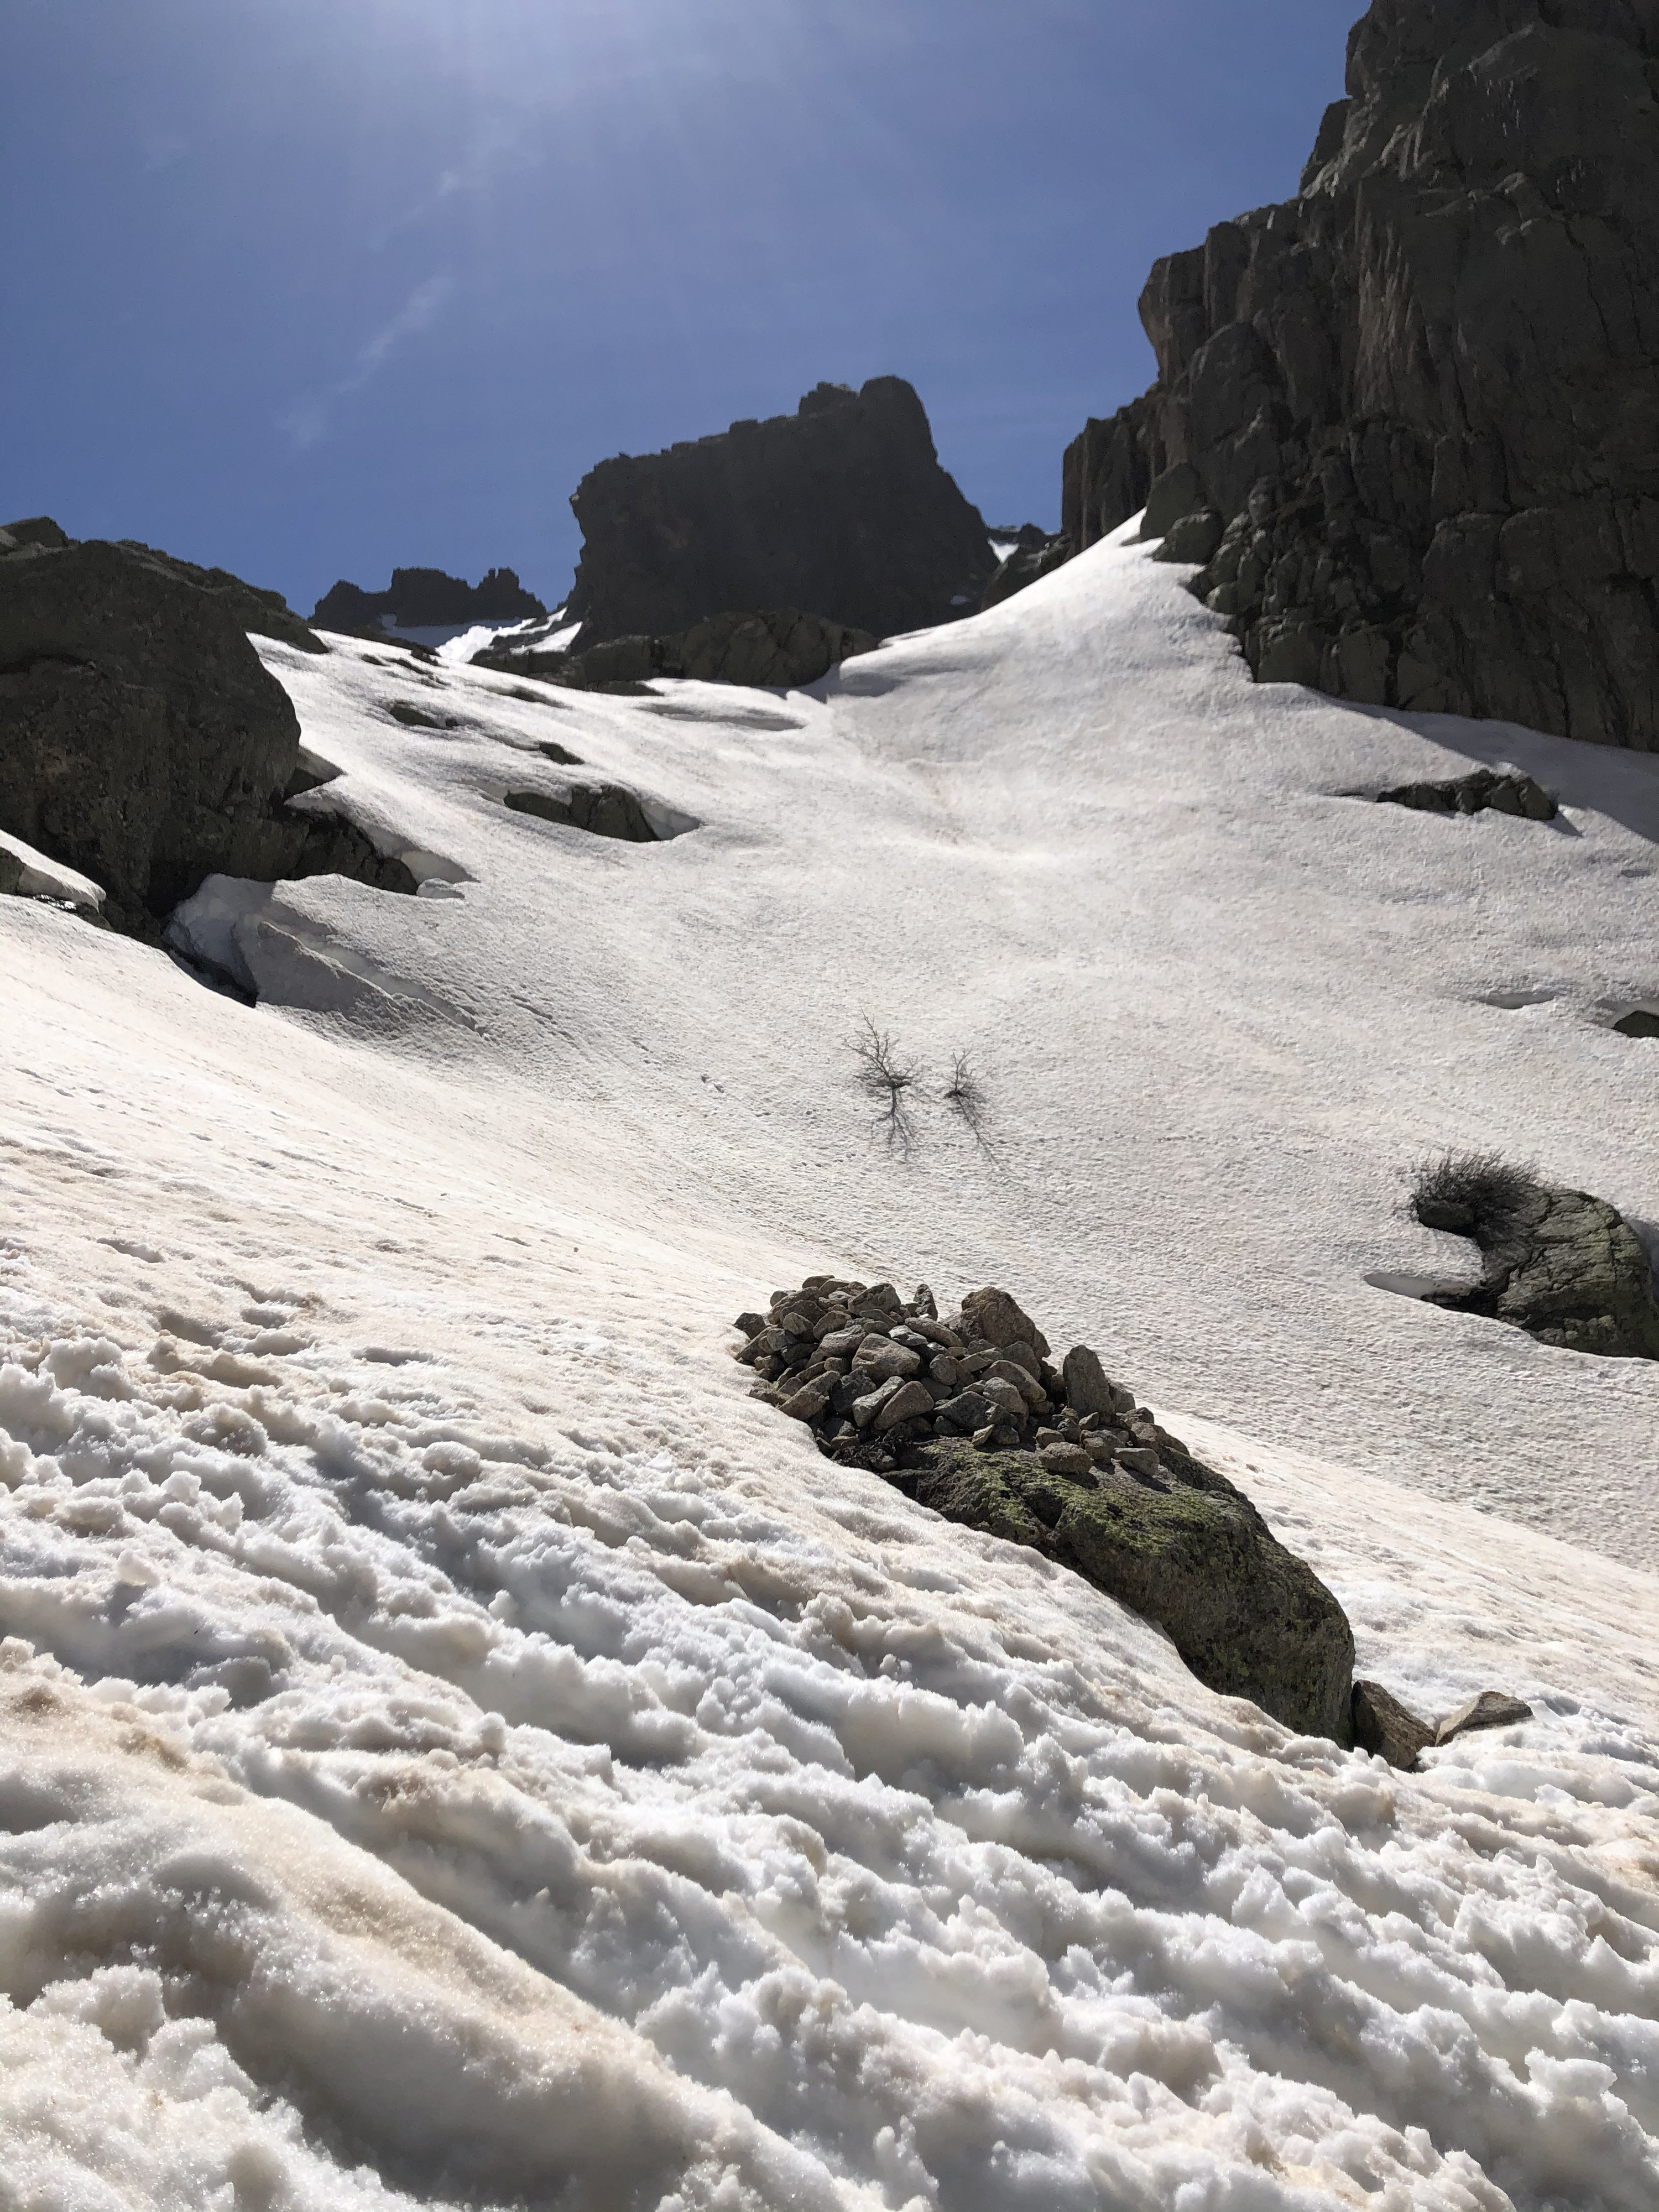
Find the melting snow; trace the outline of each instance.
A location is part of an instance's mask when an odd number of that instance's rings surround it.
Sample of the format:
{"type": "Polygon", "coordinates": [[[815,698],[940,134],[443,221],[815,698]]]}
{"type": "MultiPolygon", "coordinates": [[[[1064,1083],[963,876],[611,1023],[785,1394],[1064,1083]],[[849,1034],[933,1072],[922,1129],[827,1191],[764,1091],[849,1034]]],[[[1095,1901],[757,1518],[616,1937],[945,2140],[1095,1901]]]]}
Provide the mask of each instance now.
{"type": "Polygon", "coordinates": [[[1652,2206],[1659,2196],[1659,1727],[1653,1372],[1565,1353],[1373,1286],[1468,1273],[1468,1251],[1402,1216],[1398,1170],[1441,1144],[1499,1144],[1650,1218],[1659,1209],[1650,1046],[1607,1032],[1601,1001],[1653,993],[1659,764],[1486,726],[1366,713],[1245,681],[1218,629],[1139,548],[1107,544],[986,617],[885,647],[788,702],[679,684],[651,700],[533,696],[485,671],[398,667],[343,639],[323,661],[264,644],[345,805],[401,848],[444,855],[450,898],[398,899],[329,878],[282,888],[283,958],[345,978],[333,995],[249,1009],[55,908],[0,900],[8,979],[0,1292],[0,2197],[21,2205],[829,2207],[951,2212],[1652,2206]],[[1194,1682],[1158,1632],[1029,1553],[944,1525],[745,1398],[726,1321],[807,1269],[915,1267],[944,1295],[1001,1279],[1060,1340],[1091,1340],[1338,1589],[1369,1671],[1425,1711],[1493,1686],[1528,1697],[1536,1718],[1433,1752],[1418,1777],[1286,1732],[1194,1682]],[[982,1143],[935,1103],[908,1158],[872,1134],[844,1043],[866,1010],[939,1069],[969,1049],[990,1092],[982,1143]],[[489,795],[553,734],[594,774],[702,826],[669,844],[628,847],[513,816],[489,795]],[[1338,800],[1359,782],[1447,773],[1501,752],[1563,793],[1577,836],[1491,815],[1449,822],[1338,800]],[[404,727],[388,705],[441,692],[445,727],[404,727]],[[1518,1013],[1486,1002],[1540,974],[1556,994],[1518,1013]]]}

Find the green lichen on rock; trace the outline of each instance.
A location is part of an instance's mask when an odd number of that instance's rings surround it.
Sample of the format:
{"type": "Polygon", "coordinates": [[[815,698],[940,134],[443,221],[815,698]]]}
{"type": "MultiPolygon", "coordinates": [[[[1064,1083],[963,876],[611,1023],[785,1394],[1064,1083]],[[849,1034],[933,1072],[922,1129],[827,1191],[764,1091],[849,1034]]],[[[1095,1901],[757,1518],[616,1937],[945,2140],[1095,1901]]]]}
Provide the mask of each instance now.
{"type": "Polygon", "coordinates": [[[1353,1637],[1339,1603],[1309,1566],[1279,1544],[1249,1499],[1224,1478],[1183,1452],[1164,1450],[1169,1489],[1133,1482],[1067,1481],[1019,1451],[980,1451],[966,1443],[937,1440],[913,1451],[908,1469],[918,1501],[962,1525],[1036,1548],[1086,1577],[1097,1589],[1162,1626],[1194,1674],[1218,1693],[1251,1699],[1287,1727],[1350,1742],[1353,1637]]]}

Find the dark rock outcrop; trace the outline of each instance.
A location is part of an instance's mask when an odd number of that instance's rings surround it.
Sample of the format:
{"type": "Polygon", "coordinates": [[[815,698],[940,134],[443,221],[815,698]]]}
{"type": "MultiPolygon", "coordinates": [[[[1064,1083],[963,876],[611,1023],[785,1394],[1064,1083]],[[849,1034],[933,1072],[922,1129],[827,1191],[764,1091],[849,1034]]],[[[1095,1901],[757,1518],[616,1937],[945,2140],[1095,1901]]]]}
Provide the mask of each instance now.
{"type": "Polygon", "coordinates": [[[994,544],[1012,542],[1015,549],[1004,558],[984,587],[980,602],[982,610],[1000,603],[1064,564],[1073,550],[1071,540],[1062,534],[1047,533],[1036,525],[1024,525],[1016,531],[990,532],[994,544]]]}
{"type": "Polygon", "coordinates": [[[522,586],[512,568],[491,569],[476,586],[433,568],[394,568],[387,591],[369,592],[343,579],[318,601],[311,620],[319,627],[338,633],[378,637],[384,632],[384,617],[390,616],[396,627],[407,629],[488,622],[508,622],[546,618],[549,610],[522,586]]]}
{"type": "Polygon", "coordinates": [[[0,555],[0,826],[103,886],[108,920],[123,931],[157,942],[164,917],[213,872],[269,880],[308,873],[342,872],[392,889],[415,890],[404,864],[378,854],[361,830],[337,816],[292,811],[284,802],[318,781],[301,767],[299,725],[285,691],[263,665],[246,635],[251,611],[273,618],[287,611],[220,570],[200,570],[134,544],[94,542],[27,547],[0,555]]]}
{"type": "Polygon", "coordinates": [[[1250,1698],[1287,1728],[1352,1741],[1353,1638],[1339,1603],[1310,1569],[1279,1543],[1243,1492],[1197,1460],[1116,1382],[1087,1346],[1073,1346],[1056,1370],[1042,1334],[1009,1293],[994,1287],[966,1294],[958,1312],[941,1318],[925,1287],[906,1303],[893,1288],[818,1278],[772,1297],[769,1314],[740,1316],[746,1342],[737,1356],[757,1371],[757,1393],[809,1427],[826,1456],[876,1470],[926,1506],[963,1525],[1037,1549],[1163,1628],[1195,1676],[1222,1694],[1250,1698]]]}
{"type": "Polygon", "coordinates": [[[1425,1301],[1448,1310],[1487,1316],[1521,1328],[1543,1343],[1603,1357],[1659,1358],[1659,1317],[1651,1263],[1638,1235],[1612,1206],[1585,1193],[1544,1185],[1524,1173],[1479,1159],[1444,1163],[1419,1180],[1413,1206],[1425,1227],[1473,1237],[1486,1265],[1482,1280],[1470,1290],[1428,1292],[1425,1301]]]}
{"type": "Polygon", "coordinates": [[[734,423],[727,432],[675,446],[658,455],[609,459],[587,472],[570,501],[585,538],[568,612],[584,622],[584,645],[625,636],[671,636],[715,616],[787,605],[878,637],[942,623],[973,611],[996,564],[981,519],[939,463],[924,409],[911,386],[897,377],[876,377],[855,391],[826,384],[805,396],[795,415],[734,423]]]}
{"type": "Polygon", "coordinates": [[[1410,783],[1378,793],[1379,800],[1413,810],[1449,815],[1471,815],[1488,810],[1538,822],[1553,821],[1559,811],[1553,798],[1531,777],[1523,774],[1479,769],[1455,780],[1410,783]]]}
{"type": "MultiPolygon", "coordinates": [[[[116,541],[125,552],[143,556],[152,567],[189,586],[222,606],[243,632],[264,635],[317,655],[327,651],[322,641],[289,607],[283,593],[252,586],[221,568],[206,568],[134,541],[116,541]]],[[[0,526],[0,559],[27,558],[70,549],[77,544],[51,518],[39,517],[0,526]]]]}
{"type": "Polygon", "coordinates": [[[503,802],[510,810],[584,830],[587,833],[630,842],[657,842],[658,836],[636,794],[617,785],[587,786],[577,784],[562,799],[532,791],[507,792],[503,802]]]}
{"type": "Polygon", "coordinates": [[[793,689],[817,681],[847,658],[872,650],[878,641],[870,634],[786,607],[754,614],[729,614],[709,618],[674,636],[617,638],[579,652],[556,653],[488,649],[474,657],[472,665],[531,675],[572,689],[637,690],[656,678],[680,678],[767,688],[793,689]]]}
{"type": "Polygon", "coordinates": [[[1063,527],[1079,550],[1164,493],[1158,534],[1191,516],[1183,556],[1206,562],[1194,588],[1227,618],[1260,679],[1297,681],[1372,704],[1505,717],[1558,734],[1651,750],[1659,744],[1659,18],[1650,0],[1376,0],[1349,40],[1347,96],[1326,114],[1297,200],[1217,225],[1203,246],[1158,263],[1139,303],[1160,371],[1153,391],[1108,422],[1091,422],[1066,454],[1063,527]]]}

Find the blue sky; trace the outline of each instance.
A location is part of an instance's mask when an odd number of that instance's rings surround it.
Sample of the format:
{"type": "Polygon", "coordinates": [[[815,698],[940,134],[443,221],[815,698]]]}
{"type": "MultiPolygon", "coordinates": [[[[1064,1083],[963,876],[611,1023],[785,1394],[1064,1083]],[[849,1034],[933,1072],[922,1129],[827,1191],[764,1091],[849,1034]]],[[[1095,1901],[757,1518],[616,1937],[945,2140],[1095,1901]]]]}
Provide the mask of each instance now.
{"type": "Polygon", "coordinates": [[[276,586],[305,610],[338,575],[379,588],[394,564],[428,563],[470,576],[505,562],[550,602],[565,590],[580,542],[567,498],[592,463],[792,408],[811,384],[896,372],[917,386],[945,463],[990,520],[1057,522],[1060,452],[1082,423],[1146,388],[1153,369],[1134,304],[1155,256],[1199,242],[1212,221],[1293,192],[1325,103],[1340,94],[1346,34],[1361,0],[0,0],[6,64],[0,74],[0,518],[47,511],[76,536],[132,536],[276,586]]]}

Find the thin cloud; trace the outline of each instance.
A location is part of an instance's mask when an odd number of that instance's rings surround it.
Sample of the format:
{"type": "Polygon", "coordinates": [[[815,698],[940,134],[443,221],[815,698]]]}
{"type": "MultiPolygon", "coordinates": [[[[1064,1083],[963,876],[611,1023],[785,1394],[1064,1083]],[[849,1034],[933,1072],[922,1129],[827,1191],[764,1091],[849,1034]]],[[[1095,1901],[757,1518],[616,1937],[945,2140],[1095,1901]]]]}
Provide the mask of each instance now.
{"type": "Polygon", "coordinates": [[[406,339],[431,326],[454,292],[453,279],[447,273],[439,273],[415,289],[395,315],[359,349],[351,370],[321,392],[297,400],[283,419],[283,426],[296,452],[316,445],[326,434],[332,409],[338,401],[366,387],[406,339]]]}

